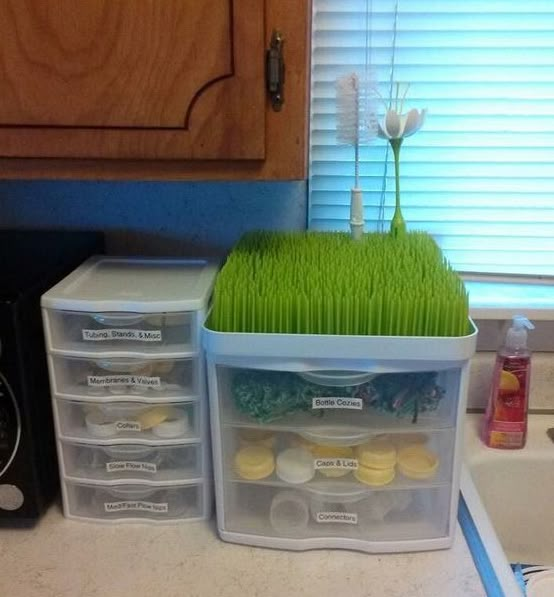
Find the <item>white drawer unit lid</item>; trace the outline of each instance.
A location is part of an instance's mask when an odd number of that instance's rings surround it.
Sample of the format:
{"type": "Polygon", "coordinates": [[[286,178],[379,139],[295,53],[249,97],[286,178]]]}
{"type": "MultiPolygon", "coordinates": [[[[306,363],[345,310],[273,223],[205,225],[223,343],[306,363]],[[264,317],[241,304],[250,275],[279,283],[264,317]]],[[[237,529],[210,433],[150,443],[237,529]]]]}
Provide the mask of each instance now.
{"type": "Polygon", "coordinates": [[[127,257],[93,256],[42,296],[41,303],[44,308],[73,311],[122,312],[152,313],[178,311],[193,311],[202,309],[207,307],[218,269],[218,263],[200,259],[145,258],[127,257]]]}

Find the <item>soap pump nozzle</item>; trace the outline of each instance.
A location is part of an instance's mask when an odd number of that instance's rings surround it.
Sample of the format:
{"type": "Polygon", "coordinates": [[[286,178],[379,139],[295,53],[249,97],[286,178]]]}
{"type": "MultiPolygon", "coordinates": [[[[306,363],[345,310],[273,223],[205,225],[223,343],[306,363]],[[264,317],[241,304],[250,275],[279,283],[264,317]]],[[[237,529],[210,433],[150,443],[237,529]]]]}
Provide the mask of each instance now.
{"type": "Polygon", "coordinates": [[[507,330],[505,345],[508,348],[517,350],[519,349],[527,349],[527,330],[531,330],[535,327],[529,319],[521,315],[517,315],[512,317],[512,326],[507,330]]]}

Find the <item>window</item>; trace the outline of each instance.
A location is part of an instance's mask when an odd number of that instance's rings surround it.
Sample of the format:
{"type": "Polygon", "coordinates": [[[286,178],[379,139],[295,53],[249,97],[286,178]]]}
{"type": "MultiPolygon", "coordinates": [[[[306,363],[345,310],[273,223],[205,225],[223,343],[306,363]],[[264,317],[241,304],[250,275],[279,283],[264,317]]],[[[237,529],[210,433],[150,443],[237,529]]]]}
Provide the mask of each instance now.
{"type": "MultiPolygon", "coordinates": [[[[309,228],[320,230],[348,230],[350,193],[354,178],[353,148],[336,143],[336,79],[354,70],[362,77],[374,71],[380,96],[389,101],[394,82],[410,83],[405,107],[428,108],[427,119],[422,129],[402,144],[400,182],[403,213],[409,228],[431,232],[452,264],[461,271],[545,275],[554,275],[554,34],[554,3],[550,0],[417,0],[314,0],[310,157],[310,189],[309,228]]],[[[387,141],[377,138],[360,150],[360,185],[363,191],[366,232],[387,229],[394,207],[394,161],[387,141]]]]}

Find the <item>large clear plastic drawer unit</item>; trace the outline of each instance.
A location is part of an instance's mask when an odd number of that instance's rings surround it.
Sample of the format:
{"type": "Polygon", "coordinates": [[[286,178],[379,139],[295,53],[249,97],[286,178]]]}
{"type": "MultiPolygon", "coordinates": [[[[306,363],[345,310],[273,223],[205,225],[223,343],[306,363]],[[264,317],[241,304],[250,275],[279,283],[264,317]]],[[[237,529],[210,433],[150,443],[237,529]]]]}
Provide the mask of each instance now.
{"type": "Polygon", "coordinates": [[[204,329],[210,397],[218,526],[220,535],[225,541],[298,550],[323,547],[357,549],[368,552],[391,552],[446,548],[452,544],[455,530],[462,453],[460,430],[466,406],[469,361],[475,349],[476,331],[473,325],[471,334],[459,338],[365,337],[222,333],[204,329]]]}

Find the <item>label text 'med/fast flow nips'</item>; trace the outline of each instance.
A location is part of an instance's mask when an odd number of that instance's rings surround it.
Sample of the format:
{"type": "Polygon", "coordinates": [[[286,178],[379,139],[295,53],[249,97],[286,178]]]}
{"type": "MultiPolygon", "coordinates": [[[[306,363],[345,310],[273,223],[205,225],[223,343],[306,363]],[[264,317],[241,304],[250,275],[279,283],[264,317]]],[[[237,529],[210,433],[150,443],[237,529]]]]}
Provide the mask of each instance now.
{"type": "Polygon", "coordinates": [[[120,501],[118,502],[104,502],[104,508],[105,512],[130,511],[142,511],[156,513],[168,513],[168,503],[157,503],[142,501],[120,501]]]}

